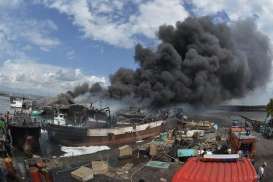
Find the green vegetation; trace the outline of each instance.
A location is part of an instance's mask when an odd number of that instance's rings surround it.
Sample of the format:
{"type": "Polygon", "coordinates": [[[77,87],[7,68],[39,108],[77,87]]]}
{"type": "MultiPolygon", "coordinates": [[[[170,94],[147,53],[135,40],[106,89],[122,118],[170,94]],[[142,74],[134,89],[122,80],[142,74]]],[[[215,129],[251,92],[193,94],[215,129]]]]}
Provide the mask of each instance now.
{"type": "Polygon", "coordinates": [[[266,105],[266,108],[267,116],[269,116],[273,117],[273,99],[270,99],[269,103],[266,105]]]}

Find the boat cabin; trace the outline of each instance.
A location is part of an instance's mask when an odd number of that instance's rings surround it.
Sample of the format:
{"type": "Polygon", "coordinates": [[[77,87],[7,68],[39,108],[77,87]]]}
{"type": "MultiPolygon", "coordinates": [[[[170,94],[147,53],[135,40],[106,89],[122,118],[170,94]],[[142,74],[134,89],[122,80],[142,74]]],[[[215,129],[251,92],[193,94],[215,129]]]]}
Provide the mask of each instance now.
{"type": "Polygon", "coordinates": [[[54,124],[59,125],[66,125],[65,117],[64,114],[60,113],[55,117],[54,118],[54,122],[53,120],[54,124]]]}
{"type": "Polygon", "coordinates": [[[10,97],[10,107],[13,108],[22,108],[23,107],[23,103],[24,99],[23,98],[15,97],[10,97]]]}

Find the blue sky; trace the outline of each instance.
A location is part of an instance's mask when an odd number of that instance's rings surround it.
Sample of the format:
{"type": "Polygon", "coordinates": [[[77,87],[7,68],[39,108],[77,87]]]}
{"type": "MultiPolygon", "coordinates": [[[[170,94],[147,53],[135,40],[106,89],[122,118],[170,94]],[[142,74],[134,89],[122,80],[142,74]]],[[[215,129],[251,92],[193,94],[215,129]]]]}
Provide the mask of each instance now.
{"type": "Polygon", "coordinates": [[[136,0],[132,1],[127,0],[7,0],[0,0],[0,90],[14,89],[23,90],[27,92],[37,92],[48,95],[54,94],[71,88],[83,82],[97,82],[108,83],[108,76],[116,71],[120,67],[134,68],[138,67],[134,62],[134,46],[138,43],[152,47],[159,43],[156,37],[156,31],[161,24],[173,24],[177,21],[182,21],[188,16],[196,16],[209,15],[214,17],[217,22],[230,22],[249,17],[256,19],[259,29],[265,33],[271,38],[273,34],[271,26],[273,22],[273,3],[269,0],[254,1],[238,0],[219,0],[215,1],[205,0],[136,0]]]}
{"type": "MultiPolygon", "coordinates": [[[[103,76],[114,72],[120,65],[124,65],[126,67],[135,67],[133,60],[133,49],[125,49],[121,46],[113,46],[101,41],[93,41],[84,37],[83,33],[77,26],[73,25],[70,18],[65,14],[60,13],[58,10],[49,8],[41,4],[34,4],[28,3],[24,6],[19,8],[8,10],[10,20],[17,19],[16,21],[37,21],[37,24],[47,21],[58,28],[51,30],[48,28],[50,32],[48,37],[44,37],[44,41],[49,40],[54,40],[57,42],[48,43],[51,45],[46,46],[34,44],[25,40],[16,40],[16,44],[21,44],[30,47],[27,51],[23,50],[27,57],[31,57],[39,62],[56,65],[63,67],[74,68],[81,68],[85,73],[99,75],[103,76]]],[[[8,55],[6,58],[12,57],[14,55],[8,55]]],[[[26,26],[26,32],[27,30],[27,23],[26,26]]],[[[42,28],[47,28],[46,26],[42,28]]]]}

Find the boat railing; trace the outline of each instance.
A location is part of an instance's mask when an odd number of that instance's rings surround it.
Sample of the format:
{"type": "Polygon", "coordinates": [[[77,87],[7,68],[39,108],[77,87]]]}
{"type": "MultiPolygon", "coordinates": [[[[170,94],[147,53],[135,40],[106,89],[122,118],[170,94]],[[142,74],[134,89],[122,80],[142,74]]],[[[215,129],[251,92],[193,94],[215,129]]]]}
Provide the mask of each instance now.
{"type": "Polygon", "coordinates": [[[72,123],[60,124],[55,124],[54,121],[55,120],[49,119],[45,120],[43,120],[42,123],[44,126],[48,125],[52,125],[52,124],[59,126],[74,127],[80,127],[78,128],[83,127],[87,125],[84,123],[76,123],[70,124],[72,123]]]}

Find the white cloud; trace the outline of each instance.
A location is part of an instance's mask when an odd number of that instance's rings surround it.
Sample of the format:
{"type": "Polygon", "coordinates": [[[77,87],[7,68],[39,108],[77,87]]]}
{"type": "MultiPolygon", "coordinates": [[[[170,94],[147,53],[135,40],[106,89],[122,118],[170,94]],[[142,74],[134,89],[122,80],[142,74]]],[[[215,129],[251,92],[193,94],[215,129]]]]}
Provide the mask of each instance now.
{"type": "Polygon", "coordinates": [[[273,10],[273,1],[269,0],[252,1],[244,0],[221,0],[215,1],[205,0],[199,1],[201,0],[192,0],[193,3],[197,8],[196,12],[201,15],[205,15],[218,12],[224,10],[228,15],[231,19],[233,21],[235,21],[239,19],[250,18],[248,17],[256,18],[256,21],[260,30],[266,33],[270,36],[271,40],[273,37],[273,27],[271,26],[273,23],[273,18],[272,14],[273,10]]]}
{"type": "Polygon", "coordinates": [[[26,8],[28,3],[21,0],[0,0],[0,38],[1,44],[0,51],[1,59],[5,59],[5,57],[25,57],[24,51],[26,44],[30,46],[35,46],[41,49],[47,51],[52,48],[54,48],[60,44],[60,41],[51,34],[59,29],[53,21],[49,20],[37,20],[31,17],[25,17],[23,11],[27,10],[26,8]]]}
{"type": "Polygon", "coordinates": [[[4,17],[0,16],[0,40],[1,44],[0,49],[0,56],[1,54],[0,60],[2,57],[9,56],[13,56],[19,54],[17,49],[15,47],[15,42],[18,36],[17,32],[15,35],[15,28],[10,26],[11,24],[9,20],[8,22],[6,17],[4,17]]]}
{"type": "Polygon", "coordinates": [[[24,51],[25,46],[21,46],[21,49],[19,44],[27,44],[30,46],[36,46],[42,50],[47,51],[61,44],[60,40],[51,35],[53,31],[59,30],[56,24],[50,20],[36,21],[38,20],[30,19],[17,18],[10,16],[0,16],[0,39],[1,43],[0,52],[1,56],[6,55],[13,57],[24,57],[24,51]]]}
{"type": "Polygon", "coordinates": [[[31,93],[50,95],[62,92],[72,88],[82,83],[87,82],[91,84],[97,82],[101,82],[105,84],[107,82],[105,77],[99,77],[91,75],[84,74],[80,69],[74,69],[64,68],[56,66],[25,60],[6,60],[0,67],[0,85],[4,87],[8,87],[15,90],[18,89],[31,93]]]}
{"type": "Polygon", "coordinates": [[[34,48],[30,45],[28,44],[23,46],[22,45],[22,50],[25,51],[30,51],[34,48]]]}
{"type": "Polygon", "coordinates": [[[66,55],[67,59],[71,60],[75,58],[75,54],[76,54],[74,50],[68,50],[70,51],[66,52],[66,55]]]}
{"type": "MultiPolygon", "coordinates": [[[[59,0],[39,0],[48,7],[55,9],[64,14],[68,15],[76,26],[78,26],[85,36],[93,40],[98,40],[106,42],[110,44],[122,47],[132,47],[135,43],[139,41],[136,35],[143,35],[148,38],[153,39],[155,38],[155,33],[159,25],[166,23],[167,24],[173,24],[178,20],[182,21],[188,14],[181,3],[190,1],[186,0],[137,0],[133,1],[125,0],[79,0],[75,1],[59,0]],[[132,6],[135,11],[129,11],[132,6]]],[[[273,22],[273,18],[272,14],[273,10],[273,1],[269,0],[252,1],[244,0],[219,0],[215,1],[207,0],[191,0],[195,7],[198,7],[194,10],[197,15],[207,15],[221,11],[225,11],[232,20],[249,17],[253,17],[257,18],[257,23],[259,28],[273,38],[273,29],[271,25],[273,22]]]]}
{"type": "Polygon", "coordinates": [[[40,22],[33,20],[25,20],[21,22],[14,25],[15,26],[19,28],[20,26],[20,30],[19,35],[27,41],[33,45],[37,46],[41,49],[46,51],[59,45],[60,41],[56,38],[52,36],[51,37],[51,33],[57,30],[58,30],[58,28],[56,24],[50,20],[40,21],[40,22]]]}
{"type": "Polygon", "coordinates": [[[55,47],[61,43],[56,39],[48,37],[43,36],[40,32],[34,32],[36,31],[32,32],[31,31],[29,32],[25,32],[24,34],[25,38],[27,38],[29,42],[30,42],[35,45],[39,46],[41,50],[48,51],[50,47],[51,48],[55,47]]]}
{"type": "Polygon", "coordinates": [[[0,52],[2,53],[11,54],[11,51],[10,53],[12,46],[9,40],[9,36],[7,34],[6,30],[2,29],[1,24],[0,25],[0,43],[1,41],[0,52]]]}
{"type": "Polygon", "coordinates": [[[108,13],[113,12],[113,8],[108,4],[99,4],[96,8],[98,13],[108,13]]]}
{"type": "Polygon", "coordinates": [[[131,19],[132,29],[133,33],[140,33],[145,35],[146,37],[151,38],[155,38],[155,33],[158,29],[159,26],[163,24],[170,24],[174,25],[177,21],[183,21],[188,15],[188,14],[184,9],[179,0],[173,0],[169,1],[163,0],[154,0],[156,1],[152,1],[142,4],[139,5],[139,12],[141,13],[137,16],[132,16],[131,19]]]}
{"type": "Polygon", "coordinates": [[[0,0],[0,8],[6,9],[7,8],[14,8],[18,6],[22,3],[22,0],[0,0]]]}
{"type": "Polygon", "coordinates": [[[98,40],[106,42],[110,44],[122,47],[132,47],[137,40],[136,35],[140,34],[153,39],[157,30],[159,25],[166,24],[173,24],[179,20],[183,21],[187,17],[188,13],[184,9],[180,1],[181,0],[162,0],[142,1],[135,1],[135,2],[116,0],[112,1],[106,0],[101,1],[93,0],[79,0],[75,1],[57,0],[44,0],[43,3],[48,7],[53,8],[64,14],[68,15],[76,26],[78,26],[85,36],[93,40],[98,40]],[[135,6],[136,11],[126,14],[126,10],[131,6],[135,6]],[[128,3],[132,3],[129,6],[128,3]]]}

